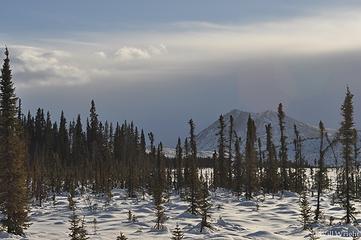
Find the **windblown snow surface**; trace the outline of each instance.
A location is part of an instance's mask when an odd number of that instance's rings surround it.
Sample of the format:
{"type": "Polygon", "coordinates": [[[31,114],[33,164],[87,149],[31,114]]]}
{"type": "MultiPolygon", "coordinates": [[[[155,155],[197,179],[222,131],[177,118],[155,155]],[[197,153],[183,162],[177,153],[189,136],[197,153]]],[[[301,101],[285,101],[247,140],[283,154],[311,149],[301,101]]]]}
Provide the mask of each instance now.
{"type": "MultiPolygon", "coordinates": [[[[169,201],[164,204],[167,219],[164,230],[158,231],[154,229],[155,212],[151,196],[145,196],[144,201],[141,196],[138,200],[126,198],[126,190],[114,190],[111,202],[107,204],[102,196],[96,196],[91,194],[77,195],[76,199],[78,216],[85,217],[87,231],[90,239],[97,239],[114,240],[121,230],[129,239],[170,239],[172,231],[178,223],[184,234],[184,239],[309,239],[311,233],[307,230],[302,230],[299,214],[299,196],[291,192],[285,192],[274,196],[268,195],[257,195],[254,200],[247,200],[242,197],[238,198],[228,191],[222,190],[211,192],[211,201],[213,205],[210,212],[213,229],[208,229],[203,233],[199,233],[200,216],[193,216],[187,212],[188,203],[181,200],[176,194],[172,195],[169,201]],[[128,213],[130,209],[135,216],[137,221],[128,221],[128,213]],[[95,217],[97,221],[97,230],[95,235],[92,222],[95,217]]],[[[73,212],[69,208],[66,194],[56,197],[55,205],[50,199],[44,203],[42,207],[32,206],[30,210],[30,217],[31,225],[26,231],[26,237],[19,237],[0,232],[0,239],[22,239],[47,240],[69,239],[69,218],[73,212]]],[[[348,226],[340,223],[345,211],[336,203],[332,205],[332,191],[328,191],[321,199],[322,205],[323,219],[320,224],[313,225],[315,231],[321,239],[352,239],[352,237],[342,237],[339,235],[350,236],[361,233],[361,227],[348,226]],[[331,216],[335,218],[331,227],[329,220],[331,216]]],[[[316,203],[316,194],[312,197],[310,192],[309,198],[313,211],[316,203]]],[[[361,203],[355,203],[356,209],[360,209],[361,203]]],[[[361,222],[361,214],[357,219],[361,222]]]]}

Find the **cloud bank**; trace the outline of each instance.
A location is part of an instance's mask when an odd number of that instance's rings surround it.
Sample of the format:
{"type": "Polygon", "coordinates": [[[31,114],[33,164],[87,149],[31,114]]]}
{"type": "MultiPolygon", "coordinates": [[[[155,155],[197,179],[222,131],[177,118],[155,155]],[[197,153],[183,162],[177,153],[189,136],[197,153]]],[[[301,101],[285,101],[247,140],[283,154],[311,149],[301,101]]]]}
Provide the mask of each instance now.
{"type": "Polygon", "coordinates": [[[57,85],[88,84],[101,74],[120,80],[131,73],[143,75],[147,72],[166,71],[176,75],[175,69],[181,72],[185,69],[194,70],[195,64],[205,65],[209,62],[217,62],[221,63],[258,58],[260,59],[284,56],[301,57],[339,52],[353,51],[361,48],[361,10],[345,10],[343,11],[330,11],[311,16],[280,21],[245,24],[224,25],[206,22],[181,22],[165,25],[156,31],[148,32],[138,32],[78,34],[78,39],[57,39],[60,47],[55,49],[51,41],[44,40],[40,43],[22,43],[11,45],[15,59],[15,67],[22,77],[22,85],[51,84],[57,85]],[[91,39],[96,45],[89,43],[84,39],[91,39]]]}
{"type": "MultiPolygon", "coordinates": [[[[344,87],[349,84],[356,96],[361,94],[361,9],[341,9],[322,12],[309,16],[253,23],[235,23],[223,24],[211,22],[187,22],[165,23],[149,30],[114,32],[81,32],[56,39],[47,38],[25,41],[8,39],[14,70],[14,75],[19,92],[31,106],[45,105],[44,107],[60,111],[59,106],[67,106],[69,113],[88,112],[79,109],[92,98],[98,99],[107,111],[106,116],[118,120],[121,112],[123,118],[137,120],[147,129],[152,129],[168,142],[172,142],[171,137],[182,135],[187,131],[178,125],[186,125],[187,118],[194,117],[201,129],[216,118],[219,113],[235,108],[252,111],[260,111],[272,109],[281,101],[290,109],[290,115],[305,121],[315,123],[324,118],[329,127],[336,127],[338,123],[338,106],[342,99],[344,87]],[[36,100],[40,97],[49,101],[44,103],[36,100]],[[169,122],[175,122],[178,127],[171,126],[169,122]],[[328,110],[329,106],[334,106],[334,111],[328,110]],[[128,103],[132,102],[133,108],[129,108],[128,103]]],[[[360,102],[356,97],[356,111],[361,111],[360,102]]]]}

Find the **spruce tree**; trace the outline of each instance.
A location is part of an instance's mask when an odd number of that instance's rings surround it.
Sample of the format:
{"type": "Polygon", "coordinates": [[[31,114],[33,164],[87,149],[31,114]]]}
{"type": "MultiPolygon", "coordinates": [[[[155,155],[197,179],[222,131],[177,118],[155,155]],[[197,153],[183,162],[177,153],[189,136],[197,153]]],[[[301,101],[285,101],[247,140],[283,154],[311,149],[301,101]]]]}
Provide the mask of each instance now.
{"type": "Polygon", "coordinates": [[[304,184],[306,176],[304,166],[304,158],[302,150],[302,144],[303,140],[301,137],[296,125],[294,125],[294,131],[295,135],[294,142],[295,156],[295,160],[294,164],[295,172],[292,181],[293,190],[298,193],[301,193],[304,189],[305,188],[304,184]]]}
{"type": "Polygon", "coordinates": [[[255,149],[256,133],[256,128],[254,120],[252,119],[250,115],[249,115],[247,123],[247,137],[246,141],[245,158],[245,191],[246,189],[245,195],[247,199],[251,199],[252,197],[253,192],[257,190],[258,181],[257,174],[257,153],[255,149]]]}
{"type": "Polygon", "coordinates": [[[327,178],[327,168],[325,167],[324,160],[324,156],[325,152],[324,148],[325,130],[324,124],[321,120],[319,124],[320,136],[320,148],[319,152],[318,169],[316,175],[317,198],[317,201],[315,213],[315,221],[318,221],[321,213],[320,206],[320,201],[321,195],[326,184],[327,178]]]}
{"type": "Polygon", "coordinates": [[[69,220],[70,224],[69,230],[70,230],[69,236],[71,240],[79,240],[80,230],[80,220],[77,214],[76,215],[75,207],[72,211],[72,215],[71,215],[69,220]]]}
{"type": "Polygon", "coordinates": [[[216,173],[218,173],[218,155],[216,150],[215,149],[212,155],[212,165],[213,169],[212,180],[212,185],[215,190],[218,185],[219,187],[219,182],[218,177],[220,176],[216,173]]]}
{"type": "Polygon", "coordinates": [[[217,134],[218,136],[218,166],[217,168],[218,172],[214,174],[217,174],[218,185],[215,187],[222,187],[224,188],[226,186],[227,174],[226,160],[225,151],[225,132],[224,134],[225,128],[225,124],[223,115],[220,115],[219,120],[219,130],[217,134]]]}
{"type": "Polygon", "coordinates": [[[69,148],[69,135],[67,127],[67,123],[63,110],[61,113],[59,129],[57,146],[58,148],[58,154],[61,160],[64,164],[64,167],[70,167],[69,148]]]}
{"type": "Polygon", "coordinates": [[[360,147],[358,146],[359,140],[358,136],[358,132],[355,128],[354,130],[354,142],[353,146],[354,150],[354,169],[353,174],[354,172],[353,182],[355,194],[354,194],[356,198],[360,198],[361,194],[361,179],[360,164],[359,159],[360,147]]]}
{"type": "Polygon", "coordinates": [[[209,210],[211,207],[212,206],[210,202],[209,201],[209,196],[208,187],[206,182],[203,182],[202,187],[202,192],[199,194],[201,195],[200,200],[200,213],[202,217],[201,223],[200,226],[200,232],[203,232],[204,228],[211,228],[211,226],[208,219],[210,218],[209,210]]]}
{"type": "Polygon", "coordinates": [[[97,221],[95,217],[94,217],[92,222],[93,224],[93,235],[97,235],[97,231],[98,229],[97,225],[97,221]]]}
{"type": "Polygon", "coordinates": [[[307,191],[304,190],[301,194],[299,202],[300,208],[300,215],[301,219],[300,220],[303,226],[303,230],[305,230],[309,228],[311,223],[311,208],[309,202],[307,198],[307,191]]]}
{"type": "Polygon", "coordinates": [[[156,212],[156,225],[153,227],[158,230],[162,230],[163,228],[163,224],[165,221],[165,217],[163,203],[163,195],[160,186],[155,186],[153,192],[154,203],[156,212]]]}
{"type": "Polygon", "coordinates": [[[233,146],[234,132],[234,120],[232,115],[231,114],[229,120],[228,145],[228,157],[227,166],[228,176],[227,174],[228,183],[227,181],[228,188],[231,188],[232,186],[232,170],[233,154],[232,150],[233,146]]]}
{"type": "Polygon", "coordinates": [[[180,228],[178,224],[177,224],[175,228],[172,232],[172,235],[171,240],[180,240],[184,238],[184,235],[180,228]]]}
{"type": "Polygon", "coordinates": [[[163,196],[164,189],[165,175],[162,150],[162,144],[160,143],[158,147],[157,154],[157,160],[155,165],[155,169],[153,174],[153,178],[154,178],[152,186],[153,190],[153,195],[154,203],[156,211],[156,224],[154,228],[158,230],[162,230],[163,228],[163,224],[165,221],[165,217],[163,203],[164,203],[163,196]]]}
{"type": "Polygon", "coordinates": [[[75,207],[74,209],[73,207],[72,214],[69,221],[70,223],[69,231],[70,230],[69,236],[71,240],[85,240],[89,239],[88,234],[85,227],[85,219],[80,219],[76,213],[75,207]]]}
{"type": "Polygon", "coordinates": [[[90,114],[89,118],[90,120],[87,127],[87,142],[88,144],[90,164],[94,167],[91,168],[95,169],[94,184],[94,190],[99,193],[102,189],[103,165],[101,150],[101,130],[100,126],[101,126],[99,122],[94,100],[92,100],[91,103],[90,114]]]}
{"type": "Polygon", "coordinates": [[[235,156],[233,168],[234,168],[234,190],[237,194],[238,198],[241,195],[242,191],[242,181],[244,169],[242,155],[240,151],[240,140],[241,139],[237,138],[235,140],[235,147],[234,145],[235,151],[235,156]]]}
{"type": "Polygon", "coordinates": [[[280,165],[281,185],[281,189],[284,190],[288,190],[289,188],[288,176],[287,171],[287,163],[288,159],[287,148],[287,144],[286,139],[287,141],[287,137],[285,134],[286,129],[285,128],[285,114],[283,110],[283,106],[281,102],[278,107],[278,114],[280,133],[280,149],[279,153],[280,165]]]}
{"type": "Polygon", "coordinates": [[[120,232],[116,239],[117,240],[127,240],[127,237],[121,232],[120,232]]]}
{"type": "Polygon", "coordinates": [[[27,201],[26,170],[25,166],[26,158],[26,148],[23,130],[18,119],[17,98],[15,94],[15,88],[12,81],[12,76],[10,66],[9,52],[7,48],[5,50],[5,58],[1,72],[0,91],[0,209],[3,216],[1,222],[6,229],[8,233],[12,233],[18,235],[23,235],[24,231],[27,226],[27,201]]]}
{"type": "Polygon", "coordinates": [[[79,235],[79,240],[85,240],[89,239],[87,230],[86,229],[85,222],[85,218],[84,215],[81,221],[79,235]]]}
{"type": "MultiPolygon", "coordinates": [[[[258,151],[257,168],[258,166],[259,182],[260,184],[264,182],[264,153],[262,149],[262,142],[260,137],[258,137],[257,140],[258,151]]],[[[260,186],[263,187],[263,184],[260,186]]],[[[263,189],[262,189],[263,191],[265,190],[263,189]]]]}
{"type": "Polygon", "coordinates": [[[189,146],[190,144],[190,155],[188,156],[188,160],[190,165],[189,170],[189,179],[188,194],[187,199],[189,203],[189,207],[188,211],[192,214],[194,215],[199,213],[199,189],[200,187],[198,170],[197,165],[197,149],[195,135],[195,127],[192,118],[189,122],[190,130],[190,135],[189,140],[190,138],[189,146]]]}
{"type": "Polygon", "coordinates": [[[190,177],[189,179],[190,173],[190,168],[189,147],[188,138],[185,138],[184,143],[184,148],[183,146],[184,152],[183,156],[184,168],[183,174],[184,176],[184,185],[187,189],[188,188],[190,181],[190,177]]]}
{"type": "Polygon", "coordinates": [[[354,148],[353,150],[354,136],[353,107],[353,95],[347,86],[346,95],[341,110],[342,115],[343,119],[341,123],[340,134],[340,138],[342,146],[343,168],[341,173],[342,185],[341,196],[341,201],[344,208],[346,212],[345,220],[347,225],[354,219],[354,213],[355,209],[352,203],[353,196],[352,181],[351,177],[354,170],[354,148]]]}
{"type": "Polygon", "coordinates": [[[274,194],[278,191],[279,183],[279,176],[278,171],[277,156],[274,143],[273,144],[272,128],[271,124],[265,125],[266,129],[266,145],[267,159],[265,165],[265,190],[266,192],[274,194]]]}
{"type": "Polygon", "coordinates": [[[179,193],[180,191],[180,190],[183,186],[183,156],[181,139],[179,137],[178,140],[176,148],[176,157],[175,161],[176,167],[176,182],[177,180],[176,189],[179,193]]]}

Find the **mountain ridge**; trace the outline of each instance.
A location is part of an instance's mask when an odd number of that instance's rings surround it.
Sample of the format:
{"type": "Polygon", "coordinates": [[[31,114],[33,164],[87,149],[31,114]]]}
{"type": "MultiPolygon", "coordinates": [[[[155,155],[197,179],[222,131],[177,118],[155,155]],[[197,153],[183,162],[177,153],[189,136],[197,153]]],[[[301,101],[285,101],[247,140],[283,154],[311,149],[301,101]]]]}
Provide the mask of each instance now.
{"type": "MultiPolygon", "coordinates": [[[[232,115],[234,122],[234,130],[241,139],[241,149],[243,149],[245,144],[245,139],[247,128],[247,122],[249,114],[255,122],[257,135],[261,140],[262,150],[264,150],[266,143],[266,135],[265,124],[271,124],[272,128],[273,140],[275,145],[279,145],[280,136],[280,132],[278,124],[278,113],[270,110],[258,113],[249,112],[236,109],[232,109],[231,111],[223,115],[225,124],[225,138],[228,142],[230,116],[232,115]]],[[[319,156],[319,128],[313,125],[302,122],[286,115],[285,118],[285,135],[287,136],[288,148],[288,155],[290,160],[292,160],[294,155],[294,150],[292,142],[295,136],[294,129],[294,125],[296,125],[301,137],[306,140],[303,143],[303,150],[305,159],[309,164],[313,165],[319,156]]],[[[218,138],[217,134],[219,130],[219,121],[217,120],[197,134],[196,138],[199,151],[204,152],[211,152],[218,149],[218,138]]],[[[334,165],[335,159],[331,151],[326,153],[325,158],[328,165],[334,165]]],[[[337,130],[328,128],[327,131],[328,135],[331,139],[337,130]]],[[[336,154],[339,160],[340,153],[338,143],[335,147],[336,154]]]]}

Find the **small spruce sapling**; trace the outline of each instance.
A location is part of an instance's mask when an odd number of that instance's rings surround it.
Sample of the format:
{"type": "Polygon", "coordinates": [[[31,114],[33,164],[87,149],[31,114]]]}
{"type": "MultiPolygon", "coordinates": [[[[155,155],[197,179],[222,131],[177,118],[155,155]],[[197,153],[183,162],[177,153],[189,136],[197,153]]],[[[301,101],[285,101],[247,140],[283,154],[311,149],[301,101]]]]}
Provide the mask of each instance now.
{"type": "Polygon", "coordinates": [[[300,197],[299,206],[300,204],[300,212],[301,218],[300,220],[303,225],[303,230],[305,230],[309,229],[311,222],[311,208],[309,204],[309,202],[307,198],[307,192],[305,191],[303,191],[300,197]]]}
{"type": "Polygon", "coordinates": [[[206,182],[203,183],[200,204],[200,210],[202,218],[201,222],[200,231],[201,232],[203,232],[204,228],[212,228],[212,227],[208,220],[210,217],[209,210],[212,206],[212,205],[209,201],[209,196],[208,187],[206,182]]]}
{"type": "Polygon", "coordinates": [[[121,232],[120,232],[116,239],[117,240],[127,240],[127,237],[121,232]]]}
{"type": "Polygon", "coordinates": [[[172,236],[171,240],[180,240],[184,238],[184,235],[178,224],[177,224],[175,228],[172,232],[172,236]]]}

